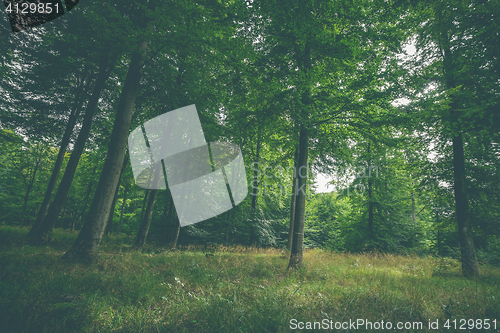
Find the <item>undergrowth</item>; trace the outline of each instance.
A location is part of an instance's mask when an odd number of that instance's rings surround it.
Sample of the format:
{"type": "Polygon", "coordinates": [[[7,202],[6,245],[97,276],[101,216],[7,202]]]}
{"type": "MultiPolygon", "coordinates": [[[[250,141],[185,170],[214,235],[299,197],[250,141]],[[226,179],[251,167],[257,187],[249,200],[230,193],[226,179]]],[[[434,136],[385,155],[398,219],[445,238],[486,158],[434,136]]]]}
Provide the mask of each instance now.
{"type": "MultiPolygon", "coordinates": [[[[451,259],[370,253],[362,254],[333,253],[319,250],[306,250],[304,257],[305,269],[287,272],[288,256],[284,250],[243,247],[187,247],[175,252],[152,247],[137,251],[131,251],[132,240],[124,236],[108,236],[103,242],[99,262],[87,266],[58,260],[76,238],[76,233],[54,230],[54,242],[49,246],[34,247],[23,244],[26,229],[0,226],[0,332],[263,332],[290,332],[299,321],[314,328],[306,332],[326,331],[313,323],[341,323],[361,319],[372,322],[423,323],[423,329],[372,330],[390,332],[427,332],[428,322],[439,320],[440,332],[495,332],[492,326],[489,330],[442,328],[447,319],[497,319],[497,332],[500,327],[500,269],[490,266],[481,266],[482,277],[470,280],[460,277],[460,263],[451,259]]],[[[330,332],[354,332],[373,331],[365,327],[337,329],[332,326],[330,332]]]]}

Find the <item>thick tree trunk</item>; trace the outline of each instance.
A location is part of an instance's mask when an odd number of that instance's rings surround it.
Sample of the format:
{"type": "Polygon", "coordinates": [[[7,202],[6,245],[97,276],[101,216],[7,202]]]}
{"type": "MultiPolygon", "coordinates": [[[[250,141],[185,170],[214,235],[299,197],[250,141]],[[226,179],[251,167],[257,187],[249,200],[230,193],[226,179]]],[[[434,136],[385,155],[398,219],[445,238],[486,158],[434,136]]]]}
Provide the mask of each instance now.
{"type": "Polygon", "coordinates": [[[292,180],[292,185],[291,204],[290,209],[289,232],[288,237],[287,248],[290,252],[292,248],[293,233],[294,227],[295,206],[296,200],[296,191],[298,183],[297,174],[298,152],[298,146],[295,150],[294,159],[294,166],[292,180]]]}
{"type": "Polygon", "coordinates": [[[106,55],[101,58],[100,63],[99,74],[93,89],[92,95],[89,100],[85,113],[83,123],[66,168],[55,197],[53,201],[50,205],[47,214],[31,237],[29,242],[40,243],[46,243],[50,242],[53,229],[61,212],[62,206],[69,192],[73,178],[91,128],[93,116],[97,107],[98,101],[102,90],[114,64],[116,57],[112,61],[108,67],[108,56],[106,55]]]}
{"type": "Polygon", "coordinates": [[[304,235],[305,213],[306,192],[307,184],[307,174],[308,170],[307,166],[308,154],[308,138],[307,131],[303,126],[300,131],[299,142],[299,154],[297,164],[297,181],[296,198],[294,218],[293,235],[291,253],[288,269],[293,269],[301,267],[303,264],[303,247],[304,235]]]}
{"type": "Polygon", "coordinates": [[[25,225],[24,224],[25,214],[26,212],[29,199],[29,195],[33,186],[35,179],[37,171],[39,164],[39,159],[37,159],[36,162],[35,166],[34,171],[29,184],[27,184],[27,187],[24,199],[23,209],[22,211],[22,215],[20,223],[21,226],[25,225]]]}
{"type": "Polygon", "coordinates": [[[150,190],[150,193],[148,201],[146,210],[142,221],[138,231],[134,247],[137,248],[141,248],[145,243],[149,230],[153,212],[155,202],[158,190],[150,190]]]}
{"type": "MultiPolygon", "coordinates": [[[[292,246],[288,269],[295,269],[303,266],[303,248],[305,220],[305,208],[307,185],[308,161],[308,138],[307,123],[309,116],[309,105],[311,104],[310,91],[308,86],[301,95],[302,104],[302,108],[300,116],[299,147],[299,152],[297,164],[297,176],[298,180],[296,192],[296,196],[292,246]]],[[[306,40],[303,57],[299,62],[299,69],[302,70],[306,78],[311,67],[311,50],[309,42],[306,40]]]]}
{"type": "Polygon", "coordinates": [[[470,228],[467,195],[465,185],[465,162],[462,137],[461,132],[459,135],[453,138],[453,155],[454,177],[454,185],[455,201],[459,238],[461,248],[462,274],[466,277],[479,276],[479,268],[475,252],[475,249],[472,238],[470,234],[470,228]]]}
{"type": "Polygon", "coordinates": [[[47,213],[52,195],[56,185],[58,176],[63,163],[65,154],[75,125],[81,110],[85,88],[80,88],[79,97],[75,99],[75,102],[61,141],[59,150],[47,188],[41,205],[38,211],[36,219],[27,236],[29,238],[35,234],[35,230],[37,230],[45,217],[47,213]]]}
{"type": "Polygon", "coordinates": [[[113,192],[116,188],[121,168],[126,151],[127,141],[131,123],[135,101],[140,85],[141,72],[147,47],[147,42],[143,41],[136,52],[133,53],[128,72],[120,97],[113,129],[109,143],[108,152],[90,209],[89,213],[86,218],[77,239],[70,249],[65,255],[66,258],[77,258],[81,261],[91,261],[96,259],[113,199],[113,192]]]}

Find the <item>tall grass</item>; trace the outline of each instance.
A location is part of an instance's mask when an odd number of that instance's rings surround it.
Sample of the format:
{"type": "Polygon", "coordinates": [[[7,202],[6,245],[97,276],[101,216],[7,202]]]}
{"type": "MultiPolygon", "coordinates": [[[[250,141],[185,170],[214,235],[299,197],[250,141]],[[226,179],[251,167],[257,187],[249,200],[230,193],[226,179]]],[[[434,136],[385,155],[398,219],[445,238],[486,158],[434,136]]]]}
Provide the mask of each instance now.
{"type": "MultiPolygon", "coordinates": [[[[446,319],[500,319],[500,269],[488,266],[481,267],[484,276],[476,280],[468,280],[461,277],[459,263],[450,259],[370,253],[364,254],[333,253],[317,250],[307,250],[304,255],[305,269],[287,272],[287,254],[282,250],[245,247],[200,247],[190,246],[172,252],[150,247],[141,252],[130,250],[131,239],[124,237],[109,237],[104,240],[99,262],[89,266],[59,261],[60,257],[76,237],[76,233],[55,230],[52,246],[34,247],[23,245],[23,238],[27,230],[2,226],[0,230],[0,332],[287,332],[291,331],[291,319],[300,322],[321,322],[325,319],[333,323],[361,319],[376,322],[423,322],[423,330],[408,329],[407,332],[427,331],[428,321],[440,320],[440,332],[477,332],[481,330],[459,330],[441,328],[446,319]]],[[[340,332],[369,331],[362,327],[356,330],[349,328],[330,331],[340,332]]],[[[391,329],[385,332],[402,332],[406,330],[391,329]]],[[[306,332],[324,331],[317,327],[306,332]]]]}

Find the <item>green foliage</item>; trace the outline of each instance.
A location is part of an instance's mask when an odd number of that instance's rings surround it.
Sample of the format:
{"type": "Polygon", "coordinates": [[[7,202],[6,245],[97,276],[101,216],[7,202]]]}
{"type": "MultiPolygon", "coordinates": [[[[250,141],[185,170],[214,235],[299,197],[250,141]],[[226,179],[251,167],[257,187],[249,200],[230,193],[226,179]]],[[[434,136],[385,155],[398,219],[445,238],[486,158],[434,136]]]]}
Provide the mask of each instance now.
{"type": "Polygon", "coordinates": [[[351,215],[352,208],[348,199],[343,198],[339,198],[332,192],[330,193],[324,193],[316,194],[308,201],[306,215],[305,242],[305,247],[317,247],[341,251],[346,249],[345,239],[347,224],[351,215]]]}
{"type": "Polygon", "coordinates": [[[55,158],[56,153],[54,149],[43,142],[24,141],[22,137],[9,130],[0,129],[1,134],[0,139],[1,144],[0,152],[0,222],[8,222],[12,224],[20,224],[21,217],[24,206],[27,193],[29,191],[24,224],[28,225],[30,221],[34,219],[36,212],[35,210],[41,200],[40,196],[42,195],[44,188],[44,184],[50,176],[49,166],[55,158]]]}
{"type": "MultiPolygon", "coordinates": [[[[190,104],[196,104],[207,141],[229,141],[240,145],[244,157],[250,194],[253,188],[253,162],[257,162],[257,195],[254,208],[251,195],[228,213],[180,230],[179,244],[248,245],[252,232],[256,244],[263,247],[284,247],[288,236],[293,161],[300,127],[308,128],[310,181],[317,171],[335,175],[336,193],[316,194],[309,183],[306,208],[305,247],[354,252],[373,251],[430,254],[459,258],[454,200],[451,138],[459,126],[464,133],[467,177],[467,192],[470,202],[471,225],[482,262],[498,263],[500,226],[500,190],[498,86],[499,68],[498,10],[497,1],[428,1],[424,2],[376,1],[187,1],[180,3],[154,0],[86,1],[77,10],[40,29],[2,39],[0,112],[0,223],[20,224],[27,187],[37,159],[41,161],[25,209],[25,225],[33,220],[44,192],[57,151],[56,147],[70,111],[83,109],[94,85],[98,59],[103,53],[118,54],[118,63],[103,91],[91,133],[57,226],[79,231],[90,206],[107,151],[118,99],[126,76],[129,59],[139,40],[146,38],[150,41],[132,124],[133,128],[160,114],[190,104]],[[443,30],[448,34],[453,57],[452,73],[457,85],[447,89],[443,56],[443,30]],[[401,46],[412,37],[418,49],[414,57],[402,56],[401,46]],[[458,102],[460,117],[454,125],[448,113],[453,100],[458,102]],[[395,108],[394,101],[405,97],[412,103],[395,108]],[[377,175],[366,176],[374,165],[377,175]]],[[[123,205],[121,232],[124,242],[138,231],[142,216],[145,190],[136,186],[128,165],[120,183],[109,232],[116,233],[123,205]]],[[[148,240],[153,245],[163,245],[170,231],[168,190],[157,198],[148,240]]],[[[53,239],[57,243],[67,241],[63,232],[53,239]]],[[[78,120],[73,140],[81,125],[78,120]]]]}

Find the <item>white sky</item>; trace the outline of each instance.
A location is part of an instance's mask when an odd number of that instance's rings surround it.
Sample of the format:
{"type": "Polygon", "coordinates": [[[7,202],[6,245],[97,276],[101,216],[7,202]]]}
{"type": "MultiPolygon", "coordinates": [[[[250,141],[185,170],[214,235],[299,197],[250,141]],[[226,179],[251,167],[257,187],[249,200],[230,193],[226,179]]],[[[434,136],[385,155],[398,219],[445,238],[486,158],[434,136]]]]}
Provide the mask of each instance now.
{"type": "Polygon", "coordinates": [[[327,182],[331,181],[334,177],[324,175],[319,173],[315,179],[315,182],[317,186],[316,193],[324,193],[331,192],[334,190],[333,185],[331,185],[327,186],[327,182]]]}

